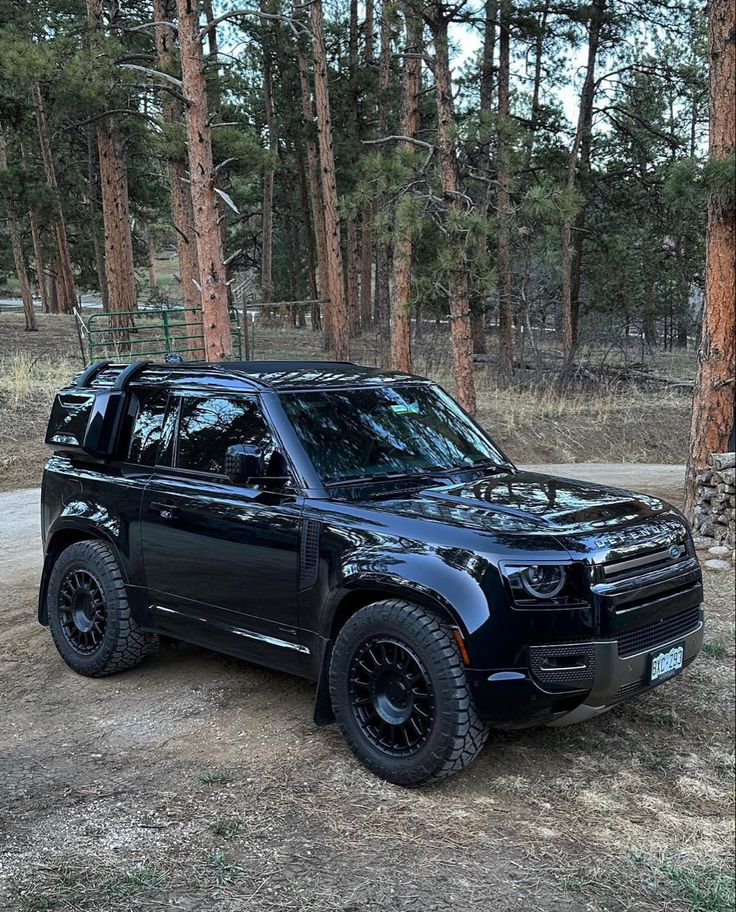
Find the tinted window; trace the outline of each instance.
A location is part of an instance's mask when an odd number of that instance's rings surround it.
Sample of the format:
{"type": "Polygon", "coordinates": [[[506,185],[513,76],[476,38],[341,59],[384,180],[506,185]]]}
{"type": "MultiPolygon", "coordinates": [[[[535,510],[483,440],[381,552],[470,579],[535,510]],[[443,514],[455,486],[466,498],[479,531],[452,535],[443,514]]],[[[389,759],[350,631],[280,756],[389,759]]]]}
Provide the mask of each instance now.
{"type": "Polygon", "coordinates": [[[151,466],[155,465],[158,446],[161,439],[164,417],[168,395],[165,390],[151,390],[138,392],[133,398],[137,405],[130,435],[130,444],[128,450],[128,461],[151,466]]]}
{"type": "Polygon", "coordinates": [[[224,474],[224,461],[227,448],[235,444],[255,444],[267,449],[271,447],[271,437],[256,400],[245,398],[212,397],[208,398],[186,398],[182,400],[179,427],[177,454],[177,467],[186,469],[219,474],[224,474]]]}
{"type": "Polygon", "coordinates": [[[426,471],[462,468],[481,463],[501,464],[504,460],[486,436],[441,389],[426,384],[391,387],[285,394],[281,397],[284,407],[322,480],[328,484],[355,478],[377,478],[393,473],[417,474],[426,471]]]}

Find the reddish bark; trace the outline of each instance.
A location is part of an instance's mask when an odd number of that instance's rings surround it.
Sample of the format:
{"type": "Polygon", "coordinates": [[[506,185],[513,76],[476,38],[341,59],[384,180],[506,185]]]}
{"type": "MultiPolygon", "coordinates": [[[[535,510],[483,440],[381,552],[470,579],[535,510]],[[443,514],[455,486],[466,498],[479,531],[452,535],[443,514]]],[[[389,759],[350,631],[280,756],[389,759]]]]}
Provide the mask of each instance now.
{"type": "Polygon", "coordinates": [[[450,71],[447,21],[441,11],[430,23],[434,43],[439,162],[445,204],[449,217],[448,237],[454,260],[450,275],[449,301],[454,375],[459,403],[472,415],[476,410],[476,399],[472,360],[472,342],[467,264],[464,246],[465,242],[464,234],[453,227],[460,218],[459,175],[455,142],[457,133],[450,71]]]}
{"type": "MultiPolygon", "coordinates": [[[[394,230],[394,239],[392,255],[392,267],[393,277],[391,293],[391,310],[390,327],[391,333],[390,364],[393,369],[412,373],[411,332],[411,306],[412,235],[410,227],[396,224],[394,230]]],[[[422,20],[408,5],[405,9],[406,47],[407,56],[404,60],[401,101],[400,132],[402,136],[415,137],[419,127],[420,112],[419,107],[421,87],[421,60],[419,56],[423,51],[422,20]]],[[[411,143],[403,143],[404,149],[411,150],[411,143]]]]}
{"type": "Polygon", "coordinates": [[[229,316],[226,271],[223,260],[223,249],[215,193],[215,180],[204,65],[200,32],[198,0],[177,0],[182,68],[182,79],[184,94],[189,103],[186,109],[186,118],[190,183],[198,263],[200,272],[205,356],[208,361],[228,360],[233,354],[233,344],[229,316]]]}
{"type": "Polygon", "coordinates": [[[51,150],[42,94],[38,85],[34,84],[31,91],[39,137],[39,143],[47,184],[57,200],[53,229],[58,253],[57,259],[62,293],[57,304],[58,310],[70,314],[77,303],[77,299],[63,210],[58,200],[58,186],[55,167],[51,150]]]}
{"type": "MultiPolygon", "coordinates": [[[[193,223],[193,210],[184,157],[175,154],[170,156],[167,163],[170,192],[172,221],[175,228],[179,268],[179,278],[182,290],[185,320],[190,326],[188,335],[196,337],[198,328],[191,325],[201,321],[201,284],[197,257],[196,238],[193,223]]],[[[153,0],[154,18],[159,24],[155,29],[158,68],[165,72],[170,72],[174,60],[175,30],[168,24],[174,5],[173,0],[153,0]]],[[[183,111],[181,102],[169,93],[164,93],[162,100],[162,116],[165,121],[172,124],[181,123],[183,111]]],[[[199,341],[192,338],[189,342],[190,351],[198,350],[199,341]]]]}
{"type": "MultiPolygon", "coordinates": [[[[25,318],[25,331],[37,331],[37,325],[33,302],[32,293],[23,251],[20,227],[14,201],[10,189],[6,182],[5,197],[5,210],[7,230],[10,237],[17,279],[19,283],[25,318]]],[[[1,126],[0,128],[0,170],[6,170],[8,166],[5,139],[1,126]]]]}
{"type": "Polygon", "coordinates": [[[499,305],[499,371],[504,378],[509,379],[513,372],[513,304],[511,230],[511,199],[510,194],[511,174],[509,130],[510,126],[510,44],[511,0],[502,0],[500,10],[498,111],[497,165],[499,186],[498,195],[498,283],[499,305]]]}
{"type": "Polygon", "coordinates": [[[325,223],[327,278],[329,293],[329,311],[333,353],[337,360],[349,360],[349,339],[348,316],[344,292],[342,258],[331,118],[328,83],[327,63],[322,6],[321,0],[312,0],[310,12],[315,64],[315,101],[321,174],[321,184],[325,223]]]}
{"type": "MultiPolygon", "coordinates": [[[[318,154],[314,136],[314,113],[311,95],[308,58],[304,45],[299,40],[297,51],[297,59],[304,131],[304,143],[306,156],[309,197],[315,239],[317,272],[319,283],[319,297],[326,299],[329,293],[324,212],[320,182],[318,154]]],[[[313,328],[318,328],[322,323],[318,305],[312,313],[313,328]]],[[[329,337],[329,309],[325,307],[325,338],[329,337]]]]}
{"type": "MultiPolygon", "coordinates": [[[[733,450],[736,359],[736,225],[733,201],[724,204],[713,190],[709,195],[706,259],[706,282],[701,341],[694,393],[686,487],[686,512],[691,516],[694,505],[696,474],[706,466],[709,454],[733,450]]],[[[709,11],[709,56],[710,157],[712,161],[724,160],[736,154],[736,114],[733,103],[733,87],[736,82],[736,14],[732,0],[711,0],[709,11]]]]}
{"type": "MultiPolygon", "coordinates": [[[[583,85],[576,132],[568,162],[567,189],[571,192],[576,188],[580,175],[588,174],[592,134],[593,106],[596,86],[595,70],[600,40],[600,34],[606,0],[594,0],[591,7],[588,31],[588,49],[585,80],[583,85]]],[[[563,350],[566,369],[572,363],[577,334],[582,253],[584,208],[575,218],[566,220],[562,231],[563,251],[561,319],[563,350]]]]}

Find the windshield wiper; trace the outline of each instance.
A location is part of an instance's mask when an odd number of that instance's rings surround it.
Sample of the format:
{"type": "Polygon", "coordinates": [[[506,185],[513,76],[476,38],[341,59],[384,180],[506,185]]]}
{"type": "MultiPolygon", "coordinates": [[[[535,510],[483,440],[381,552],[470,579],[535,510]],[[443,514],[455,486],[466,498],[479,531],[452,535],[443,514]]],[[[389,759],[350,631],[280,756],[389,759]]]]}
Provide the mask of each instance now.
{"type": "Polygon", "coordinates": [[[511,473],[516,471],[515,467],[510,463],[499,463],[492,460],[487,460],[478,460],[468,465],[461,467],[464,469],[480,469],[487,470],[493,474],[498,474],[510,471],[511,473]]]}
{"type": "Polygon", "coordinates": [[[360,476],[351,476],[325,483],[325,487],[343,486],[363,483],[402,480],[433,480],[440,474],[445,474],[452,471],[452,469],[440,469],[415,472],[406,472],[402,471],[377,473],[360,476]]]}

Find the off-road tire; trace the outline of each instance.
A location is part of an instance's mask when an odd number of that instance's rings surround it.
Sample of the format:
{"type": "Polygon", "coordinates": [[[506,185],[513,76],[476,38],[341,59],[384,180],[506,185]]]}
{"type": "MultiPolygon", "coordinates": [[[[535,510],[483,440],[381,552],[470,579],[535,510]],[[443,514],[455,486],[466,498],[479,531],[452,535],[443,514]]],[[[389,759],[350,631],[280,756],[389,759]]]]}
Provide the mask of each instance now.
{"type": "Polygon", "coordinates": [[[330,664],[330,693],[335,717],[351,750],[374,773],[391,782],[409,787],[431,784],[463,769],[473,761],[485,743],[488,729],[479,717],[472,700],[460,651],[450,626],[441,616],[404,600],[392,599],[368,605],[349,618],[336,638],[330,664]],[[351,674],[365,644],[379,636],[406,646],[424,669],[433,695],[433,719],[424,743],[408,756],[393,756],[372,741],[359,722],[351,693],[351,674]]]}
{"type": "Polygon", "coordinates": [[[111,546],[95,539],[72,544],[58,556],[50,576],[47,595],[48,622],[55,645],[67,665],[80,674],[93,677],[101,677],[132,668],[157,649],[158,643],[157,635],[142,630],[132,616],[121,572],[111,546]],[[99,585],[104,604],[105,628],[101,641],[92,652],[83,655],[71,644],[64,632],[60,607],[60,589],[68,574],[78,570],[92,575],[99,585]]]}

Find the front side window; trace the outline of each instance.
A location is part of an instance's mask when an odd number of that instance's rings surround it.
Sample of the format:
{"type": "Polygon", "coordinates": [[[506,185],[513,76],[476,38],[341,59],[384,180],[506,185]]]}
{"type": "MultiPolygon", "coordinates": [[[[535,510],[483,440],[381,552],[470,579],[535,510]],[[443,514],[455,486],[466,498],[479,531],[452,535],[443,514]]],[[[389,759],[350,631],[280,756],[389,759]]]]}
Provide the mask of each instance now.
{"type": "Polygon", "coordinates": [[[260,446],[267,452],[273,449],[272,439],[258,403],[254,398],[216,396],[218,397],[184,398],[181,403],[176,462],[177,468],[223,475],[227,448],[236,444],[251,444],[260,446]]]}
{"type": "MultiPolygon", "coordinates": [[[[168,394],[167,390],[153,389],[137,392],[132,398],[129,414],[133,416],[128,449],[128,461],[148,466],[156,465],[158,447],[161,439],[168,394]]],[[[125,439],[125,429],[122,437],[125,439]]]]}
{"type": "Polygon", "coordinates": [[[285,410],[323,482],[329,484],[383,477],[393,474],[420,474],[424,472],[459,469],[481,464],[504,465],[504,458],[483,433],[442,389],[426,384],[406,384],[401,386],[281,394],[281,400],[285,410]]]}

